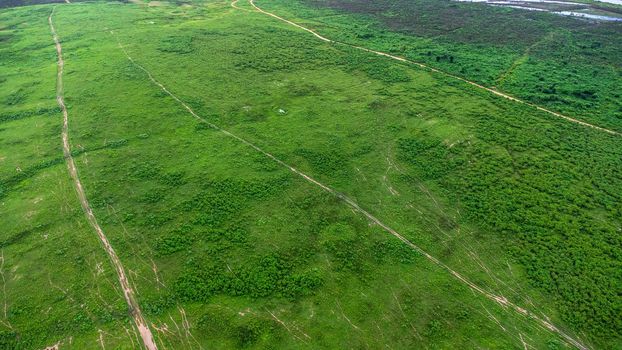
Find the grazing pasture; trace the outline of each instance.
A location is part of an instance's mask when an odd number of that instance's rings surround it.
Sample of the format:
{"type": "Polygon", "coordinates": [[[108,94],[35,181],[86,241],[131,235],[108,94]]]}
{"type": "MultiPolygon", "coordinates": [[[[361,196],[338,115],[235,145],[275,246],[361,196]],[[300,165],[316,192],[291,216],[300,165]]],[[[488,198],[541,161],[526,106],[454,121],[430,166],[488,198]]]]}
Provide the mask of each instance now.
{"type": "MultiPolygon", "coordinates": [[[[142,348],[149,332],[157,349],[236,348],[430,348],[559,349],[616,348],[622,344],[622,240],[622,136],[569,121],[442,73],[348,45],[324,41],[292,23],[301,25],[333,40],[400,55],[490,87],[498,79],[497,88],[535,104],[619,132],[620,100],[615,95],[619,66],[616,38],[601,31],[618,31],[619,27],[570,26],[568,20],[535,15],[533,37],[499,42],[502,32],[478,38],[441,28],[430,15],[416,17],[426,29],[409,27],[408,5],[432,11],[432,2],[397,2],[329,1],[242,0],[166,2],[83,2],[12,7],[0,10],[0,317],[0,348],[142,348]],[[588,45],[571,32],[608,38],[599,54],[612,54],[609,64],[595,57],[594,76],[579,60],[566,68],[594,82],[576,95],[560,84],[550,101],[532,83],[528,63],[562,81],[547,65],[562,59],[563,53],[539,42],[541,35],[570,35],[578,45],[588,45]],[[473,75],[464,57],[480,61],[481,71],[473,75]],[[66,105],[67,127],[63,127],[64,116],[56,95],[66,105]],[[64,156],[62,134],[68,135],[69,154],[64,156]],[[561,27],[552,34],[538,26],[561,27]],[[66,167],[73,161],[77,170],[75,176],[66,167]],[[95,217],[104,239],[92,226],[95,217]],[[403,21],[388,22],[389,14],[403,21]]],[[[438,1],[442,11],[480,11],[482,17],[496,10],[509,17],[512,11],[438,1]]],[[[476,23],[464,23],[461,31],[477,31],[476,23]]],[[[526,24],[527,14],[514,20],[526,24]]]]}

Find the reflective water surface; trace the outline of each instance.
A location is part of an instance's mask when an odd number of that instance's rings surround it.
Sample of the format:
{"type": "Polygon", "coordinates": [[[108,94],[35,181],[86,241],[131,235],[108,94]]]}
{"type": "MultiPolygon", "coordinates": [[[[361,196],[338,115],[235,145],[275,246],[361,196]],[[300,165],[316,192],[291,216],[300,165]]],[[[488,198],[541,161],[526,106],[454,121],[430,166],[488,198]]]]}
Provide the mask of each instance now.
{"type": "MultiPolygon", "coordinates": [[[[622,22],[622,13],[606,12],[601,9],[596,9],[592,4],[588,4],[570,1],[556,0],[455,0],[453,1],[486,3],[492,6],[508,7],[532,11],[539,11],[548,12],[560,15],[599,21],[618,21],[622,22]]],[[[596,3],[600,2],[622,5],[622,0],[601,0],[596,3]]]]}

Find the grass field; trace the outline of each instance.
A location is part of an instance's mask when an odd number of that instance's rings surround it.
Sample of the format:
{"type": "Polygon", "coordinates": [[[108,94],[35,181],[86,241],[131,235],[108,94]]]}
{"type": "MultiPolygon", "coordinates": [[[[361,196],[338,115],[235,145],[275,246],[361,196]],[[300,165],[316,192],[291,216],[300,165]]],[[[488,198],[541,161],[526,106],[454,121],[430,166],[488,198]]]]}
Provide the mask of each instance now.
{"type": "Polygon", "coordinates": [[[368,1],[362,0],[297,0],[293,1],[265,1],[266,9],[272,9],[290,18],[298,18],[333,39],[397,54],[500,90],[535,103],[599,125],[622,131],[622,64],[622,32],[620,23],[590,22],[540,12],[494,7],[488,5],[429,0],[368,1]]]}
{"type": "MultiPolygon", "coordinates": [[[[0,312],[0,348],[40,349],[57,344],[61,349],[108,348],[129,349],[143,346],[111,262],[82,210],[63,156],[61,137],[63,117],[56,100],[57,55],[47,19],[54,7],[53,23],[62,44],[64,63],[63,81],[72,156],[94,214],[123,265],[158,348],[286,348],[439,348],[551,349],[622,347],[622,242],[619,234],[622,226],[622,147],[618,136],[573,123],[446,76],[346,46],[327,43],[298,28],[254,10],[246,0],[232,7],[229,1],[135,4],[95,2],[18,7],[0,10],[0,275],[2,282],[0,312]],[[435,263],[387,231],[384,224],[439,261],[435,263]],[[546,328],[541,321],[553,323],[557,331],[546,328]]],[[[341,39],[350,38],[339,24],[369,20],[364,17],[311,7],[295,1],[257,0],[259,7],[341,39]]],[[[616,91],[599,84],[596,92],[613,107],[600,109],[586,121],[619,130],[616,91]]],[[[391,38],[407,35],[369,24],[370,39],[360,41],[382,50],[376,30],[391,38]]],[[[557,110],[578,116],[582,109],[571,104],[557,110]]]]}

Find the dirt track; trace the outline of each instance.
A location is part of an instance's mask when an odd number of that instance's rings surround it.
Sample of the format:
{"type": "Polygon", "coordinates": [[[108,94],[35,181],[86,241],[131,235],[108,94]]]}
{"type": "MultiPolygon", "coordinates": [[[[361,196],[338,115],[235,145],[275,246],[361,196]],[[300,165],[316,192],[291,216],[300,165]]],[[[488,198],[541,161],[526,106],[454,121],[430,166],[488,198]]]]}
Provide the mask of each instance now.
{"type": "Polygon", "coordinates": [[[80,180],[74,160],[71,153],[71,147],[69,142],[68,127],[68,112],[64,101],[63,84],[63,76],[64,64],[61,44],[54,26],[52,18],[54,14],[55,8],[53,8],[48,20],[55,44],[58,57],[57,86],[57,102],[62,111],[63,117],[62,137],[63,151],[69,173],[73,181],[82,208],[89,223],[96,232],[117,273],[118,279],[121,286],[132,317],[143,341],[145,347],[149,350],[156,350],[157,348],[150,330],[142,314],[135,297],[135,293],[126,277],[125,270],[117,255],[97,221],[91,208],[80,180]]]}
{"type": "Polygon", "coordinates": [[[333,40],[323,36],[312,30],[296,23],[264,10],[257,6],[253,0],[249,0],[250,4],[259,12],[272,17],[308,32],[312,34],[319,39],[326,42],[350,47],[375,54],[381,56],[387,57],[398,61],[414,65],[429,71],[447,76],[456,79],[504,98],[515,102],[535,108],[539,110],[574,123],[589,127],[604,132],[614,135],[622,136],[622,133],[585,122],[550,110],[532,103],[520,99],[494,89],[486,87],[477,83],[455,75],[426,65],[421,63],[387,53],[359,46],[333,40]]]}

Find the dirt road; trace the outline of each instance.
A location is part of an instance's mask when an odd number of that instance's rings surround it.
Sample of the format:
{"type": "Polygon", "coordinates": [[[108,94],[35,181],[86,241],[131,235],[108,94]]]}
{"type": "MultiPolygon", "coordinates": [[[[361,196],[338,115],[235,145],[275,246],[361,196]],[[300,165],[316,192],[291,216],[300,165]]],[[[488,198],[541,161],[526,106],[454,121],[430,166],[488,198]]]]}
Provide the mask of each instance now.
{"type": "Polygon", "coordinates": [[[595,125],[558,113],[532,103],[520,99],[494,89],[486,87],[475,82],[435,68],[426,65],[421,63],[387,53],[370,49],[364,47],[346,43],[333,40],[323,36],[313,30],[310,29],[262,9],[255,4],[253,0],[249,0],[250,4],[259,12],[272,17],[308,32],[312,34],[319,39],[326,42],[350,47],[378,55],[386,57],[402,62],[414,65],[426,70],[456,79],[483,90],[485,90],[497,96],[525,105],[532,107],[559,118],[581,125],[614,135],[622,136],[622,133],[595,125]]]}
{"type": "Polygon", "coordinates": [[[63,77],[64,63],[61,44],[55,28],[53,24],[54,7],[48,18],[48,20],[55,44],[58,58],[57,67],[57,102],[62,111],[63,116],[62,139],[64,156],[69,173],[73,181],[82,208],[89,223],[96,232],[117,273],[118,279],[122,289],[132,317],[143,341],[145,348],[149,350],[156,350],[157,348],[150,330],[145,320],[142,315],[140,308],[136,300],[135,293],[130,284],[125,273],[125,269],[96,219],[91,208],[80,180],[78,173],[77,168],[71,153],[71,147],[69,142],[68,113],[64,100],[63,85],[63,77]]]}

